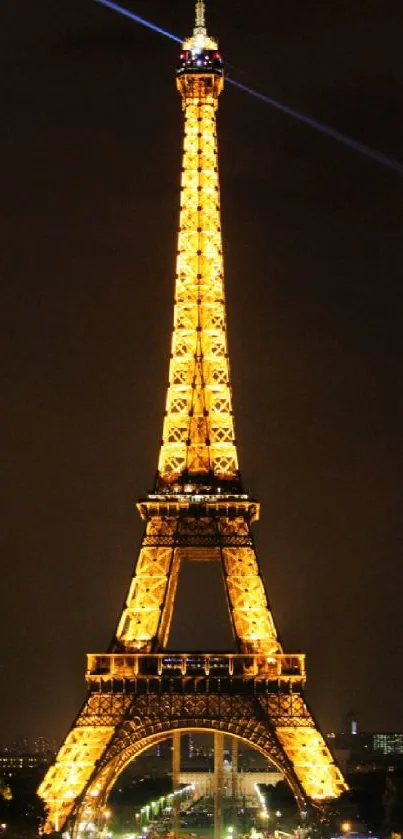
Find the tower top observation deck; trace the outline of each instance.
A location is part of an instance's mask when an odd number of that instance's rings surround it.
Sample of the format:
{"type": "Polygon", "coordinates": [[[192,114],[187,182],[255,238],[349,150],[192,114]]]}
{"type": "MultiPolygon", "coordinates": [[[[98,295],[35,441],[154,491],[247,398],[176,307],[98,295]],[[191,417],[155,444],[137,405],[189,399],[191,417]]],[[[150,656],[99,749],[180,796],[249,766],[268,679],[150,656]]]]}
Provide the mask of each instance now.
{"type": "Polygon", "coordinates": [[[195,17],[195,23],[192,36],[184,41],[177,69],[177,86],[181,93],[185,105],[190,93],[191,98],[195,98],[194,94],[205,97],[212,93],[215,99],[215,105],[217,105],[218,94],[222,91],[224,74],[222,58],[218,50],[218,43],[207,34],[205,19],[205,5],[204,0],[196,0],[195,17]],[[195,86],[194,82],[201,77],[205,79],[204,83],[195,86]],[[206,76],[210,76],[210,81],[207,81],[206,76]]]}

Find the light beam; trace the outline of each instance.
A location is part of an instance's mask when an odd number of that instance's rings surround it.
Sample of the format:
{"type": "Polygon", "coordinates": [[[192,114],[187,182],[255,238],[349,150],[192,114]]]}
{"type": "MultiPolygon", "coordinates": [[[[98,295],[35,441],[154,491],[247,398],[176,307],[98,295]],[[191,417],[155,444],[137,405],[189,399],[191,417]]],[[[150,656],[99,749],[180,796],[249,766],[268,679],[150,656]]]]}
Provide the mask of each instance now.
{"type": "MultiPolygon", "coordinates": [[[[244,92],[311,127],[323,134],[388,168],[402,176],[403,172],[403,164],[381,152],[365,145],[320,122],[309,117],[283,104],[260,92],[250,88],[230,77],[226,77],[226,82],[244,92]]],[[[159,27],[129,10],[110,0],[95,0],[100,4],[178,43],[183,43],[183,39],[159,27]]]]}
{"type": "Polygon", "coordinates": [[[127,17],[144,26],[178,43],[182,43],[183,39],[155,25],[149,21],[139,16],[127,9],[109,0],[97,0],[98,3],[117,12],[122,15],[127,17]]]}
{"type": "Polygon", "coordinates": [[[335,129],[319,122],[276,101],[264,94],[252,89],[233,79],[227,77],[226,81],[241,90],[287,114],[312,127],[318,131],[372,159],[385,166],[389,167],[401,175],[403,175],[403,164],[374,149],[348,137],[335,129]]]}

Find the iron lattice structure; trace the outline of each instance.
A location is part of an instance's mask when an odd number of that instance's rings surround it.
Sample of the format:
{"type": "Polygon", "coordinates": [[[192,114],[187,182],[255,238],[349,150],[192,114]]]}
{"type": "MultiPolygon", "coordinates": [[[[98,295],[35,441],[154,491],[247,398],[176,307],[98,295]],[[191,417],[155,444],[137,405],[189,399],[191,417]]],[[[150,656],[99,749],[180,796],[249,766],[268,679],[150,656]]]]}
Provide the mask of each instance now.
{"type": "Polygon", "coordinates": [[[194,35],[183,44],[176,80],[182,99],[185,121],[173,335],[163,436],[154,491],[137,505],[146,529],[124,609],[108,654],[88,656],[88,697],[38,791],[47,806],[46,832],[63,829],[67,824],[100,823],[110,788],[122,770],[135,756],[176,730],[217,730],[242,739],[259,750],[283,773],[301,804],[323,802],[337,797],[347,787],[304,700],[305,664],[303,655],[286,655],[282,650],[271,614],[250,527],[259,516],[259,504],[244,492],[239,470],[234,428],[226,329],[216,125],[218,99],[223,86],[223,66],[217,43],[206,34],[203,0],[197,0],[194,35]],[[170,653],[166,650],[180,565],[183,560],[221,562],[237,654],[170,653]]]}

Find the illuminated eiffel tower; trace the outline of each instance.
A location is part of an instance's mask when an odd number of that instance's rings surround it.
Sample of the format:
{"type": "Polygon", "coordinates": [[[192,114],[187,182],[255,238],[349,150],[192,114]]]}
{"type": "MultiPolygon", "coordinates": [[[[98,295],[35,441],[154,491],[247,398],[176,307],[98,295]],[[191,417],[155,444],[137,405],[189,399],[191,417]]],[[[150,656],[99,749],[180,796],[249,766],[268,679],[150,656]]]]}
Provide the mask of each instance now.
{"type": "Polygon", "coordinates": [[[153,492],[137,504],[146,528],[126,603],[108,654],[89,654],[87,670],[88,696],[38,791],[47,806],[46,833],[71,826],[77,836],[79,825],[101,824],[109,792],[124,767],[144,750],[179,731],[215,731],[217,753],[225,733],[256,748],[284,774],[301,807],[336,798],[347,787],[305,702],[303,691],[305,680],[304,655],[284,653],[275,630],[250,528],[259,515],[259,504],[243,490],[235,441],[226,329],[216,125],[216,112],[224,81],[223,64],[217,43],[206,34],[204,1],[197,0],[194,34],[184,42],[177,71],[177,85],[181,95],[185,121],[173,335],[169,371],[169,383],[157,475],[153,492]],[[237,653],[174,653],[166,651],[180,566],[183,560],[221,563],[237,653]]]}

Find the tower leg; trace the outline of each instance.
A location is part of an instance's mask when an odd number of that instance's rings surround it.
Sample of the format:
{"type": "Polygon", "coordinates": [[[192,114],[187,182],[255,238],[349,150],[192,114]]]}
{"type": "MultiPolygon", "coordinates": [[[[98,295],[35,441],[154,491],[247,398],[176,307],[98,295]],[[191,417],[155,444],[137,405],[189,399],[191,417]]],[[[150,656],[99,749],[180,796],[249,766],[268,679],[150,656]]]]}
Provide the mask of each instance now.
{"type": "Polygon", "coordinates": [[[236,833],[237,821],[237,813],[238,791],[238,768],[239,746],[239,742],[236,738],[232,738],[231,744],[232,746],[232,823],[236,833]]]}
{"type": "Polygon", "coordinates": [[[214,839],[221,839],[223,827],[223,794],[224,790],[223,779],[224,735],[220,732],[215,732],[214,735],[214,839]]]}
{"type": "MultiPolygon", "coordinates": [[[[172,740],[173,745],[172,752],[172,776],[173,792],[179,791],[180,783],[181,753],[181,733],[175,730],[172,740]]],[[[180,804],[178,796],[174,796],[173,801],[173,822],[172,826],[174,839],[178,839],[179,834],[180,816],[180,804]]]]}

